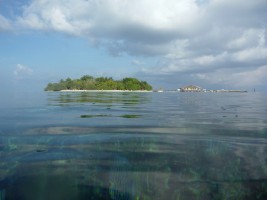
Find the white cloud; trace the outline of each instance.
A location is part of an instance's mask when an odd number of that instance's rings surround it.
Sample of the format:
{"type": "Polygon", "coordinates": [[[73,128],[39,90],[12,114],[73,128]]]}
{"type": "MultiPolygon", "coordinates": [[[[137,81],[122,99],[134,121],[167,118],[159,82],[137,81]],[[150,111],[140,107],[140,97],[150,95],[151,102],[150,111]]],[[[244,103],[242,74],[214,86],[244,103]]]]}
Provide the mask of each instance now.
{"type": "MultiPolygon", "coordinates": [[[[225,39],[228,46],[233,47],[242,45],[247,42],[247,38],[253,37],[253,27],[250,27],[253,23],[261,25],[258,21],[261,16],[259,13],[252,15],[243,15],[252,10],[256,10],[263,6],[264,0],[249,2],[222,0],[205,1],[185,0],[144,0],[140,1],[124,0],[77,0],[74,2],[71,0],[35,0],[29,5],[24,7],[23,15],[18,17],[18,22],[22,25],[26,27],[38,30],[56,31],[68,34],[84,36],[89,38],[94,41],[101,41],[102,44],[111,46],[113,51],[121,51],[139,55],[140,53],[146,55],[157,54],[158,52],[148,47],[158,45],[154,48],[162,49],[161,45],[169,47],[159,51],[161,55],[168,55],[173,54],[173,46],[180,51],[182,43],[177,44],[176,41],[186,40],[193,44],[199,39],[207,37],[208,41],[204,41],[206,46],[210,46],[214,41],[221,42],[225,39]],[[232,42],[233,28],[237,25],[230,21],[225,24],[224,20],[230,17],[235,17],[228,20],[244,21],[248,21],[247,26],[252,29],[251,34],[250,32],[244,33],[243,39],[239,39],[239,34],[232,42]],[[228,16],[229,9],[236,16],[228,16]],[[138,46],[142,46],[146,49],[142,51],[138,46]],[[231,33],[227,32],[231,28],[231,33]],[[255,18],[256,15],[260,17],[255,18]],[[223,9],[228,8],[228,10],[223,9]]],[[[240,32],[245,28],[237,26],[240,32]]]]}
{"type": "Polygon", "coordinates": [[[8,31],[12,30],[12,26],[10,21],[0,14],[0,32],[3,31],[8,31]]]}
{"type": "Polygon", "coordinates": [[[88,18],[90,10],[85,11],[88,7],[87,1],[79,0],[74,2],[69,0],[68,1],[58,0],[42,0],[38,1],[34,0],[29,6],[25,6],[24,9],[23,15],[18,17],[17,22],[24,27],[38,30],[55,31],[61,32],[74,35],[81,35],[84,30],[88,29],[90,19],[88,18]]]}
{"type": "Polygon", "coordinates": [[[153,1],[149,0],[138,1],[124,0],[77,0],[74,2],[71,0],[34,0],[29,6],[25,6],[24,11],[22,16],[18,17],[18,21],[21,25],[38,30],[49,30],[63,32],[68,34],[81,35],[98,39],[108,38],[109,39],[139,40],[144,37],[147,39],[155,37],[159,40],[165,40],[169,41],[173,38],[180,34],[187,34],[198,28],[198,23],[201,12],[194,0],[157,0],[153,1]]]}
{"type": "Polygon", "coordinates": [[[267,59],[267,48],[259,47],[254,47],[256,48],[251,48],[242,50],[233,54],[233,58],[237,60],[238,61],[242,62],[253,61],[258,61],[264,59],[265,62],[267,59]]]}
{"type": "Polygon", "coordinates": [[[16,79],[22,79],[33,74],[33,70],[30,68],[20,64],[17,64],[17,65],[14,71],[13,72],[15,76],[16,79]]]}
{"type": "Polygon", "coordinates": [[[249,30],[244,30],[243,33],[239,34],[237,34],[235,38],[232,40],[230,40],[226,46],[230,49],[240,49],[252,47],[258,45],[263,46],[265,43],[265,31],[261,29],[247,29],[249,30]]]}
{"type": "Polygon", "coordinates": [[[215,71],[211,72],[195,74],[196,78],[207,81],[211,83],[225,85],[232,86],[230,87],[237,88],[241,87],[246,88],[256,86],[262,84],[265,80],[267,76],[267,65],[265,65],[258,68],[249,70],[239,69],[231,70],[233,69],[219,69],[215,71]]]}
{"type": "Polygon", "coordinates": [[[245,62],[253,60],[263,60],[264,62],[267,61],[267,47],[265,41],[265,31],[261,31],[258,35],[257,40],[257,45],[253,47],[241,50],[233,54],[234,59],[241,62],[245,62]]]}
{"type": "Polygon", "coordinates": [[[228,59],[226,58],[229,56],[227,52],[222,52],[221,54],[217,55],[205,55],[194,58],[193,60],[196,64],[197,65],[210,65],[215,63],[217,64],[222,62],[228,59]]]}
{"type": "Polygon", "coordinates": [[[139,60],[134,60],[133,59],[132,64],[137,65],[144,65],[145,63],[139,60]]]}

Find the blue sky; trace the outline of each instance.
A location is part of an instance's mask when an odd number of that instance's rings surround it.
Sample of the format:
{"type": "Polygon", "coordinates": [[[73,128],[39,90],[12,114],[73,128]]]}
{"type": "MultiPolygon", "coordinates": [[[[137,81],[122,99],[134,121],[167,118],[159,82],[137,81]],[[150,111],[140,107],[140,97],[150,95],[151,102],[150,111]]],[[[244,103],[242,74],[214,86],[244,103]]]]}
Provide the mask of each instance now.
{"type": "Polygon", "coordinates": [[[244,1],[240,0],[136,0],[36,0],[0,0],[0,83],[4,91],[41,91],[48,82],[54,82],[66,77],[77,78],[86,74],[97,76],[110,76],[117,80],[127,76],[135,77],[147,81],[157,88],[175,89],[188,84],[196,84],[209,89],[242,89],[251,90],[255,88],[264,91],[267,81],[267,45],[266,41],[267,15],[267,0],[244,1]]]}

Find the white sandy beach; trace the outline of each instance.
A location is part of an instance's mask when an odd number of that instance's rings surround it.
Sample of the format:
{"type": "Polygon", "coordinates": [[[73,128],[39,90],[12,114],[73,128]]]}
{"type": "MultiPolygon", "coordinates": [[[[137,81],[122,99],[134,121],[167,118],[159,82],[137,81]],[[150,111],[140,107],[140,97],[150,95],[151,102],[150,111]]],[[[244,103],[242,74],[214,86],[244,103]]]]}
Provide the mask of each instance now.
{"type": "Polygon", "coordinates": [[[151,90],[152,91],[144,90],[62,90],[59,92],[115,92],[113,93],[120,92],[154,92],[151,90]]]}

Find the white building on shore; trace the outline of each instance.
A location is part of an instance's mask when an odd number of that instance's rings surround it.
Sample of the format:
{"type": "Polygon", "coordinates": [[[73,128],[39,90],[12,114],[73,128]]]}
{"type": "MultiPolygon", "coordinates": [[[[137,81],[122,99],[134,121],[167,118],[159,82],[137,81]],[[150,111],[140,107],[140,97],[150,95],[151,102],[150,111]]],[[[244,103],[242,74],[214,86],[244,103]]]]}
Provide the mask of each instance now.
{"type": "Polygon", "coordinates": [[[193,85],[190,85],[180,88],[180,91],[183,92],[200,92],[204,90],[201,88],[201,87],[193,85]]]}

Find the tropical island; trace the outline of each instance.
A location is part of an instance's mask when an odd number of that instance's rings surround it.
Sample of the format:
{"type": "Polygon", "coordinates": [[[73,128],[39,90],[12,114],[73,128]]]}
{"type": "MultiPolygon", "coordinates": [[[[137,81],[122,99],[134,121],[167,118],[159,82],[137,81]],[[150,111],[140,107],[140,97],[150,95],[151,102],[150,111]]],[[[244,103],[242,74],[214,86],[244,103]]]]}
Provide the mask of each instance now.
{"type": "Polygon", "coordinates": [[[75,90],[79,91],[82,90],[118,90],[125,91],[123,90],[136,91],[138,90],[143,91],[150,91],[152,90],[152,86],[145,81],[141,81],[135,78],[129,78],[131,77],[124,78],[121,80],[113,80],[113,78],[109,77],[103,77],[93,78],[95,77],[88,75],[84,75],[86,76],[83,76],[79,79],[74,79],[68,78],[64,80],[62,79],[57,83],[48,83],[48,84],[44,90],[47,91],[61,91],[68,90],[66,91],[75,90]]]}

